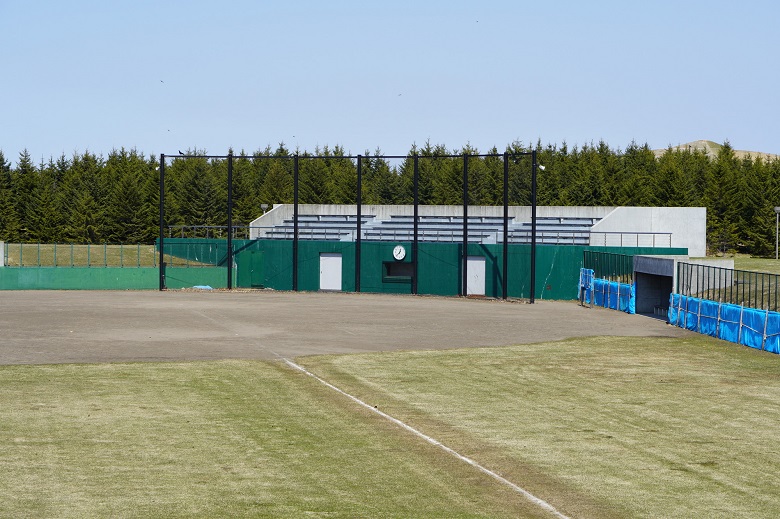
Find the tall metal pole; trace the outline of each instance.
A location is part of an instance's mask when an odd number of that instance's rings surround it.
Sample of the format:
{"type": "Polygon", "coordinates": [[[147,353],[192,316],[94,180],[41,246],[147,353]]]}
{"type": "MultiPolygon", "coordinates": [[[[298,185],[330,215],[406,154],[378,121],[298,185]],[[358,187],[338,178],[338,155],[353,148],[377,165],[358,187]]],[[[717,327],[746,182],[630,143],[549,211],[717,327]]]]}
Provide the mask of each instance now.
{"type": "Polygon", "coordinates": [[[775,207],[774,209],[776,213],[776,251],[775,258],[777,261],[778,257],[778,232],[780,225],[780,207],[775,207]]]}
{"type": "Polygon", "coordinates": [[[361,269],[361,243],[362,221],[362,156],[358,154],[357,159],[357,215],[355,253],[355,291],[360,293],[361,289],[360,285],[361,269]]]}
{"type": "Polygon", "coordinates": [[[160,158],[159,174],[160,172],[159,187],[159,290],[162,291],[166,289],[165,277],[164,250],[164,204],[165,190],[164,186],[165,170],[165,155],[161,153],[160,158]]]}
{"type": "Polygon", "coordinates": [[[294,212],[293,216],[294,224],[293,249],[292,254],[292,286],[293,291],[298,291],[298,241],[299,237],[298,206],[298,191],[299,169],[299,157],[297,153],[294,156],[294,184],[293,188],[294,192],[294,212]]]}
{"type": "Polygon", "coordinates": [[[233,155],[231,150],[228,155],[227,174],[227,182],[228,186],[227,199],[227,225],[228,229],[227,240],[227,254],[226,258],[227,268],[227,289],[232,290],[233,254],[233,244],[232,239],[233,223],[232,219],[233,203],[233,155]]]}
{"type": "Polygon", "coordinates": [[[418,224],[419,216],[418,212],[419,206],[419,167],[418,160],[419,156],[415,153],[413,160],[413,202],[414,206],[413,211],[413,240],[412,247],[413,265],[412,288],[412,294],[418,294],[418,224]]]}
{"type": "Polygon", "coordinates": [[[463,225],[462,229],[463,235],[462,270],[462,286],[461,295],[465,297],[468,295],[467,287],[468,275],[468,189],[468,155],[464,152],[463,159],[463,225]]]}
{"type": "Polygon", "coordinates": [[[508,153],[504,151],[503,158],[503,214],[504,218],[503,227],[503,248],[502,269],[503,273],[502,280],[502,297],[505,301],[508,296],[508,225],[509,221],[508,206],[508,153]]]}
{"type": "Polygon", "coordinates": [[[530,298],[529,303],[533,305],[535,301],[536,281],[536,247],[537,221],[537,155],[536,150],[532,150],[532,168],[531,191],[531,202],[532,206],[531,221],[531,254],[530,263],[531,267],[530,290],[530,298]]]}

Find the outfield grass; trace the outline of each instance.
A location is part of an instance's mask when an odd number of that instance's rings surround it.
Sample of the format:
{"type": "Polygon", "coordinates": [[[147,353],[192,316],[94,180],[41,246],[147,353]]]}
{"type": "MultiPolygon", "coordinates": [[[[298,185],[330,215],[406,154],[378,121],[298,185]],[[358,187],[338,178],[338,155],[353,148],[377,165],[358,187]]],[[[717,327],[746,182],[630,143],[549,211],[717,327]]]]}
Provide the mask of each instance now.
{"type": "Polygon", "coordinates": [[[780,357],[702,336],[684,340],[654,339],[597,338],[505,348],[375,354],[305,358],[302,363],[322,377],[477,460],[574,517],[737,518],[776,517],[780,506],[776,475],[780,460],[776,439],[780,413],[780,357]]]}
{"type": "Polygon", "coordinates": [[[168,364],[7,366],[0,368],[0,517],[192,517],[545,517],[511,491],[365,411],[305,375],[277,363],[229,361],[223,362],[168,364]]]}
{"type": "Polygon", "coordinates": [[[738,256],[740,255],[734,257],[735,269],[776,274],[780,274],[780,260],[764,258],[755,258],[747,256],[738,256]]]}
{"type": "MultiPolygon", "coordinates": [[[[201,516],[340,517],[546,517],[522,497],[460,461],[360,407],[310,377],[277,363],[250,361],[219,362],[27,366],[0,366],[0,515],[10,517],[201,516]]],[[[683,339],[593,338],[513,347],[307,357],[298,361],[328,381],[444,443],[545,500],[571,517],[669,517],[775,518],[780,507],[776,476],[780,453],[775,446],[780,413],[780,357],[702,336],[683,339]]]]}
{"type": "MultiPolygon", "coordinates": [[[[142,244],[33,244],[5,243],[6,265],[13,267],[128,267],[156,267],[159,262],[159,252],[154,245],[142,244]]],[[[166,254],[165,261],[170,266],[210,266],[212,265],[166,254]]]]}
{"type": "Polygon", "coordinates": [[[7,265],[14,267],[20,266],[71,267],[105,267],[152,267],[157,265],[158,254],[154,245],[141,245],[137,244],[125,245],[89,244],[14,244],[5,244],[7,259],[7,265]]]}

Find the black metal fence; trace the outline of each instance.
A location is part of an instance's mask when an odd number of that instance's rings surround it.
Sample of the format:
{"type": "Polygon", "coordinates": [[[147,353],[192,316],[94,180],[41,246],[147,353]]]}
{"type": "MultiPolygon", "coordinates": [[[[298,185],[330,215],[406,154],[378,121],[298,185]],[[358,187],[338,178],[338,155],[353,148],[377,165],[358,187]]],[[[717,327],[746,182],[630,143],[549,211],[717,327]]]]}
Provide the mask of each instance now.
{"type": "MultiPolygon", "coordinates": [[[[419,233],[418,224],[419,220],[420,160],[453,159],[462,160],[461,178],[451,178],[453,189],[462,188],[462,201],[463,205],[462,232],[463,242],[460,293],[465,296],[467,292],[468,268],[468,228],[470,159],[489,157],[501,162],[503,172],[503,243],[507,243],[509,219],[508,215],[510,184],[510,163],[526,163],[529,158],[531,164],[526,164],[530,170],[531,240],[529,303],[534,303],[535,297],[537,226],[536,218],[537,200],[537,151],[526,152],[440,155],[429,156],[411,155],[387,155],[365,156],[361,155],[329,156],[265,156],[223,155],[189,155],[179,152],[178,156],[160,155],[159,174],[159,290],[165,290],[165,273],[164,246],[167,224],[165,216],[166,193],[165,172],[167,161],[192,158],[227,160],[227,204],[225,229],[234,229],[233,216],[233,189],[234,159],[281,160],[287,164],[292,163],[293,197],[293,239],[291,272],[293,290],[298,291],[299,194],[300,162],[314,160],[349,160],[355,168],[355,181],[354,190],[357,209],[355,253],[355,290],[360,293],[362,197],[362,172],[364,161],[371,159],[409,160],[412,164],[414,227],[412,245],[412,258],[413,270],[411,292],[417,294],[417,270],[419,233]]],[[[227,244],[227,288],[232,289],[232,271],[233,259],[232,232],[226,232],[227,244]]],[[[509,270],[508,265],[508,248],[504,247],[503,257],[502,298],[507,299],[509,270]]]]}
{"type": "MultiPolygon", "coordinates": [[[[227,236],[227,226],[209,225],[168,225],[168,238],[212,238],[225,239],[227,236]]],[[[250,239],[250,225],[234,224],[232,228],[233,229],[232,238],[237,239],[250,239]]]]}
{"type": "Polygon", "coordinates": [[[583,264],[584,268],[593,270],[595,278],[619,282],[629,284],[633,283],[633,256],[627,255],[604,252],[590,251],[586,250],[583,254],[583,264]]]}
{"type": "Polygon", "coordinates": [[[734,304],[756,309],[778,311],[780,300],[780,275],[767,273],[731,269],[719,267],[680,262],[677,266],[677,293],[688,296],[724,303],[734,304]]]}

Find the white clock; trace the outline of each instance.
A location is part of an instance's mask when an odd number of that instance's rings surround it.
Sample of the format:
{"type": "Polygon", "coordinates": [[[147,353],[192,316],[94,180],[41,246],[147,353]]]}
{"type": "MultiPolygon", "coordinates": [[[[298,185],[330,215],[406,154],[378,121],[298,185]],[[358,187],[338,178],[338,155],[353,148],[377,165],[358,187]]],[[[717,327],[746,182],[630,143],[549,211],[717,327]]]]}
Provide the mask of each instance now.
{"type": "Polygon", "coordinates": [[[394,247],[393,252],[393,257],[397,260],[402,260],[405,258],[406,252],[405,248],[402,245],[398,245],[394,247]]]}

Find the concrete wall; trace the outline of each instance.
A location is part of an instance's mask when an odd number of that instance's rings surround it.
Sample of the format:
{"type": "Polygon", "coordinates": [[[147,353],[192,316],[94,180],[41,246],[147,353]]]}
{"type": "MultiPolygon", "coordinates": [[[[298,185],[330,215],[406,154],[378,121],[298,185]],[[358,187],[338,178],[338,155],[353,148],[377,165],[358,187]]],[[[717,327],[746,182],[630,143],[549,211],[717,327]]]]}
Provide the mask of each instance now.
{"type": "MultiPolygon", "coordinates": [[[[594,246],[633,247],[662,247],[687,248],[691,257],[706,257],[706,208],[646,207],[628,207],[538,206],[537,217],[577,217],[602,219],[592,229],[590,244],[594,246]]],[[[255,239],[265,236],[263,231],[293,218],[294,205],[288,204],[278,204],[265,214],[251,223],[250,238],[255,239]]],[[[319,214],[324,215],[353,215],[357,213],[357,205],[329,205],[299,204],[299,215],[319,214]]],[[[375,216],[380,220],[388,219],[393,215],[413,215],[414,209],[412,205],[362,205],[362,214],[375,216]]],[[[460,205],[420,205],[418,211],[421,216],[462,216],[464,208],[460,205]]],[[[469,216],[503,216],[503,206],[469,206],[469,216]]],[[[517,223],[530,222],[532,208],[528,206],[509,206],[509,216],[517,223]]]]}
{"type": "Polygon", "coordinates": [[[679,247],[688,249],[689,257],[706,257],[706,208],[702,207],[687,208],[667,207],[617,207],[592,228],[590,245],[679,247]],[[611,233],[623,233],[622,238],[626,242],[622,243],[609,242],[619,237],[611,233]],[[631,233],[651,233],[644,235],[637,234],[633,236],[638,242],[631,243],[631,233]],[[661,242],[653,245],[643,240],[655,239],[661,242]],[[671,233],[671,244],[668,238],[659,233],[671,233]]]}
{"type": "MultiPolygon", "coordinates": [[[[537,217],[567,217],[604,218],[613,211],[616,207],[553,206],[538,206],[537,211],[537,217]]],[[[260,217],[251,222],[250,226],[257,229],[250,229],[250,239],[256,239],[264,235],[263,230],[280,224],[286,220],[292,220],[294,208],[293,204],[276,204],[273,208],[260,217]]],[[[412,216],[414,212],[414,205],[363,205],[361,210],[363,215],[371,215],[380,220],[386,220],[393,216],[412,216]]],[[[357,205],[299,204],[299,215],[355,215],[357,211],[357,205]]],[[[419,216],[463,216],[463,205],[419,205],[418,210],[419,216]]],[[[490,216],[499,217],[503,216],[503,206],[470,206],[468,212],[470,216],[490,216]]],[[[530,222],[532,208],[528,206],[509,206],[509,217],[515,219],[517,223],[530,222]]]]}

